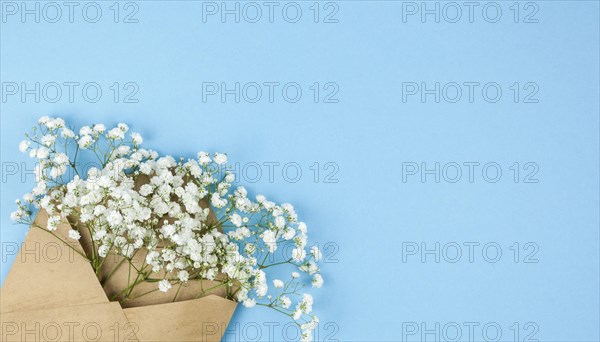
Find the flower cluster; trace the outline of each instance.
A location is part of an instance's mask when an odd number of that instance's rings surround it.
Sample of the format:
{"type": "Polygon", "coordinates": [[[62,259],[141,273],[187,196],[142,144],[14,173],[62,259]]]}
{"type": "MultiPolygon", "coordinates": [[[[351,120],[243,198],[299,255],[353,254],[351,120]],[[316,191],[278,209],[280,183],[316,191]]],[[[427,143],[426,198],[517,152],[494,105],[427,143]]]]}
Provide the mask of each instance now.
{"type": "Polygon", "coordinates": [[[314,288],[322,287],[323,281],[318,265],[322,255],[316,246],[308,247],[307,225],[299,220],[294,207],[287,203],[279,205],[260,194],[250,199],[247,190],[241,186],[234,186],[235,176],[226,169],[227,158],[226,154],[199,152],[194,159],[175,159],[141,147],[143,140],[138,133],[130,132],[127,125],[122,123],[111,129],[102,124],[81,127],[78,131],[66,127],[63,119],[42,117],[18,148],[36,160],[36,186],[17,203],[18,209],[10,216],[16,221],[32,225],[35,209],[43,208],[49,215],[47,230],[53,232],[62,219],[74,217],[87,228],[87,232],[71,229],[67,237],[78,241],[84,233],[90,236],[93,246],[90,260],[96,271],[109,254],[119,255],[130,261],[139,250],[144,252],[147,273],[158,277],[157,289],[168,293],[172,287],[197,279],[206,279],[218,282],[226,287],[230,298],[240,301],[245,307],[265,306],[289,316],[301,327],[303,340],[309,340],[319,320],[312,314],[313,296],[302,291],[307,277],[314,288]],[[272,279],[267,272],[280,265],[293,266],[288,279],[272,279]],[[79,162],[84,152],[97,158],[91,164],[79,162]]]}

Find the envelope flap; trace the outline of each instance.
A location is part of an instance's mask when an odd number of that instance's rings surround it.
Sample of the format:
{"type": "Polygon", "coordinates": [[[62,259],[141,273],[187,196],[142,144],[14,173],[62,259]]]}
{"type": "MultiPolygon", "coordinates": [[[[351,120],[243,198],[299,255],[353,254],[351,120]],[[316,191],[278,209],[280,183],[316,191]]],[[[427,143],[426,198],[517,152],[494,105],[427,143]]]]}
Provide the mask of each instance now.
{"type": "Polygon", "coordinates": [[[152,305],[123,309],[127,319],[139,329],[136,334],[140,341],[220,341],[237,306],[236,302],[222,298],[216,295],[210,295],[197,299],[171,303],[152,305]],[[177,322],[177,324],[164,324],[164,322],[177,322]]]}
{"type": "Polygon", "coordinates": [[[71,226],[65,221],[59,224],[57,230],[53,232],[47,231],[48,214],[41,209],[34,223],[30,229],[13,265],[8,274],[2,289],[0,311],[1,313],[55,308],[74,305],[104,303],[109,302],[88,260],[80,255],[83,251],[79,242],[67,238],[71,226]]]}

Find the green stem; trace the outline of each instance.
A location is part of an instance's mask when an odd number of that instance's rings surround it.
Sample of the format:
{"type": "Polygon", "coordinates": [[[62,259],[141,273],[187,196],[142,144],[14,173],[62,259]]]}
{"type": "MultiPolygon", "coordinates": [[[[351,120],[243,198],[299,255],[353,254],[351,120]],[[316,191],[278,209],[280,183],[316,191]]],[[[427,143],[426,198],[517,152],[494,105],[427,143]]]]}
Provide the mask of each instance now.
{"type": "Polygon", "coordinates": [[[111,271],[101,282],[101,285],[104,285],[112,276],[122,265],[127,259],[123,258],[111,271]]]}
{"type": "Polygon", "coordinates": [[[290,258],[289,260],[276,263],[264,266],[263,264],[259,265],[259,269],[266,269],[266,268],[282,264],[289,263],[293,265],[299,266],[290,262],[294,259],[292,259],[290,258]]]}
{"type": "Polygon", "coordinates": [[[225,286],[229,283],[225,282],[207,289],[202,289],[202,292],[199,294],[198,294],[196,298],[199,298],[206,294],[209,291],[213,290],[222,286],[225,286]]]}
{"type": "Polygon", "coordinates": [[[152,290],[151,290],[134,297],[130,298],[126,298],[122,301],[134,300],[137,299],[141,297],[157,291],[160,289],[156,288],[152,290]]]}
{"type": "Polygon", "coordinates": [[[135,286],[144,281],[143,276],[142,279],[139,279],[139,276],[142,274],[138,274],[135,281],[124,289],[111,297],[111,301],[112,301],[119,296],[125,293],[126,292],[128,292],[127,296],[123,299],[125,300],[131,292],[131,291],[135,286]]]}
{"type": "Polygon", "coordinates": [[[273,306],[272,304],[268,305],[269,304],[256,303],[256,305],[268,307],[273,309],[281,313],[291,317],[291,314],[283,311],[273,306]]]}
{"type": "Polygon", "coordinates": [[[175,302],[180,291],[183,284],[184,283],[180,283],[176,293],[172,301],[173,302],[175,302]]]}

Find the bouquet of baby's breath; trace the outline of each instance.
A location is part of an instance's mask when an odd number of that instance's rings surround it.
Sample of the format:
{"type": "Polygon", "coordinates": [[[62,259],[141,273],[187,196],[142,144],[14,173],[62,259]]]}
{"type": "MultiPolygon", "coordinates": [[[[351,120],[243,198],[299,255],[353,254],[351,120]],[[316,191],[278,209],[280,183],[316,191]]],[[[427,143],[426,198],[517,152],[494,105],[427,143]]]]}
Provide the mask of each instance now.
{"type": "Polygon", "coordinates": [[[234,175],[226,170],[226,154],[199,152],[196,159],[175,159],[141,147],[143,139],[138,133],[130,133],[126,123],[108,130],[103,124],[81,127],[77,133],[60,118],[42,117],[18,148],[36,160],[36,187],[16,202],[19,209],[12,213],[12,220],[35,226],[33,218],[36,209],[43,208],[49,216],[46,229],[52,234],[60,222],[67,218],[76,221],[67,237],[79,241],[84,233],[92,243],[89,254],[78,253],[87,258],[98,275],[109,255],[117,255],[136,269],[137,276],[112,298],[123,303],[129,300],[134,288],[144,283],[155,283],[154,290],[172,294],[175,301],[180,289],[192,280],[209,280],[225,290],[228,298],[242,302],[246,307],[265,306],[291,317],[302,329],[302,339],[309,340],[318,322],[317,316],[311,315],[313,299],[310,294],[302,292],[307,280],[315,287],[321,287],[324,282],[317,264],[322,255],[317,247],[307,248],[307,226],[299,221],[292,205],[273,203],[260,194],[251,201],[244,186],[233,187],[234,175]],[[286,279],[270,279],[269,270],[290,264],[294,269],[286,279]],[[141,265],[133,260],[139,254],[146,256],[141,265]],[[276,254],[277,250],[291,250],[290,255],[276,254]]]}

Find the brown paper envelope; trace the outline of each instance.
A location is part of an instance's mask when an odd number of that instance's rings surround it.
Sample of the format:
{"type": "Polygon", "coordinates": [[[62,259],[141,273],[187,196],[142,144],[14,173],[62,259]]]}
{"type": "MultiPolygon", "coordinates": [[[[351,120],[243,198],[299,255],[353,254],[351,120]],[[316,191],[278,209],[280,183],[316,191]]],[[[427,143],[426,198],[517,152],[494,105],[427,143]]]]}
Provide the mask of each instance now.
{"type": "MultiPolygon", "coordinates": [[[[78,254],[46,230],[48,214],[41,209],[35,220],[36,224],[44,228],[31,227],[13,265],[8,274],[1,292],[0,312],[24,311],[55,308],[73,305],[105,303],[109,302],[88,260],[78,254]]],[[[60,224],[54,233],[81,253],[81,245],[76,241],[66,238],[68,230],[72,227],[65,222],[60,224]]]]}
{"type": "MultiPolygon", "coordinates": [[[[210,281],[191,281],[188,288],[182,288],[175,304],[171,302],[177,287],[166,294],[157,291],[131,302],[130,305],[145,305],[123,310],[118,302],[109,302],[89,262],[59,240],[65,241],[79,252],[84,251],[80,243],[66,238],[68,230],[72,227],[67,223],[62,223],[55,232],[56,237],[41,228],[31,227],[26,238],[25,243],[8,275],[0,297],[2,317],[2,334],[0,341],[43,340],[70,341],[92,340],[107,341],[136,341],[140,335],[144,341],[219,341],[222,337],[238,303],[213,295],[190,300],[197,295],[201,286],[210,287],[210,281]],[[152,305],[157,302],[164,303],[167,297],[169,303],[152,305]]],[[[37,226],[47,227],[47,213],[41,210],[36,219],[37,226]]],[[[154,287],[156,283],[145,284],[154,287]]]]}
{"type": "Polygon", "coordinates": [[[79,305],[58,308],[24,311],[8,313],[3,313],[1,319],[1,341],[109,341],[113,342],[138,341],[135,332],[138,326],[129,322],[124,314],[122,309],[117,302],[107,303],[79,305]]]}
{"type": "Polygon", "coordinates": [[[179,302],[123,309],[128,320],[140,329],[135,333],[140,341],[220,341],[236,308],[237,303],[214,295],[210,295],[198,299],[179,302]]]}

